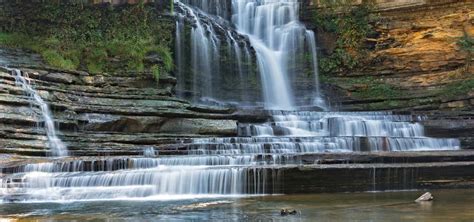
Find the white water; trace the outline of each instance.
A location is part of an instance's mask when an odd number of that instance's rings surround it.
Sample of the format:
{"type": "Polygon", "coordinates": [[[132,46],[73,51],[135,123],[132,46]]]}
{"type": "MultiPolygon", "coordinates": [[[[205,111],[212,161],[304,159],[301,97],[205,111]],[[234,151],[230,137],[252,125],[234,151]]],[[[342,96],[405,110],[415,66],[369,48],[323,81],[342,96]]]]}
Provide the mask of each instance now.
{"type": "Polygon", "coordinates": [[[42,163],[30,164],[11,170],[2,170],[7,175],[0,180],[1,187],[0,192],[5,195],[5,201],[67,201],[156,199],[205,198],[251,194],[266,194],[278,192],[279,166],[294,166],[302,164],[301,157],[306,154],[369,151],[409,151],[432,150],[450,150],[459,149],[459,141],[455,139],[431,138],[424,136],[423,126],[414,122],[424,119],[418,116],[394,115],[389,112],[363,112],[359,113],[337,112],[278,112],[274,111],[272,122],[261,124],[241,124],[239,128],[239,137],[217,138],[197,138],[187,145],[186,154],[174,156],[161,156],[151,147],[143,150],[144,157],[83,158],[78,160],[58,160],[42,163]]]}
{"type": "Polygon", "coordinates": [[[17,69],[11,69],[12,73],[15,78],[15,82],[17,85],[22,87],[23,91],[27,94],[29,99],[31,103],[39,108],[41,113],[42,118],[44,123],[44,127],[48,140],[48,146],[50,149],[53,156],[68,156],[67,146],[58,138],[53,118],[48,105],[41,97],[38,93],[32,86],[29,79],[28,74],[17,69]]]}
{"type": "MultiPolygon", "coordinates": [[[[248,36],[251,44],[256,51],[265,100],[265,106],[267,109],[286,110],[290,110],[294,109],[294,104],[293,91],[291,88],[289,78],[296,73],[292,70],[302,62],[296,59],[300,58],[298,54],[304,52],[305,42],[309,41],[310,53],[313,58],[312,62],[314,75],[317,77],[317,70],[316,49],[314,35],[301,24],[298,17],[299,3],[297,0],[232,0],[233,13],[232,20],[240,33],[248,36]]],[[[319,98],[319,88],[314,96],[319,98]]]]}
{"type": "MultiPolygon", "coordinates": [[[[416,122],[423,118],[414,116],[394,115],[389,112],[321,112],[273,111],[269,122],[258,124],[239,124],[238,137],[222,138],[199,138],[186,145],[186,155],[174,156],[161,156],[151,147],[143,150],[143,157],[117,157],[77,160],[68,160],[27,165],[17,169],[0,179],[0,193],[6,196],[6,201],[60,201],[121,200],[165,200],[187,198],[200,198],[227,197],[254,194],[266,194],[278,192],[278,166],[302,165],[301,156],[305,154],[333,152],[383,151],[451,150],[459,149],[459,141],[455,139],[429,138],[425,136],[423,126],[416,122]]],[[[292,66],[301,65],[295,60],[302,47],[309,46],[317,85],[317,60],[314,34],[298,22],[298,3],[294,0],[233,0],[233,21],[240,33],[248,36],[251,44],[256,51],[262,80],[266,109],[294,110],[294,99],[288,81],[292,74],[292,66]]],[[[218,48],[222,43],[215,30],[225,34],[225,40],[229,45],[229,51],[237,56],[238,75],[243,77],[241,64],[250,58],[248,50],[242,51],[232,31],[212,22],[210,17],[189,5],[177,2],[183,13],[177,23],[177,41],[182,43],[184,35],[184,16],[190,17],[194,23],[191,32],[191,66],[193,70],[193,89],[201,93],[200,98],[210,98],[214,97],[212,74],[220,69],[215,63],[220,57],[218,48]]],[[[224,6],[217,10],[204,1],[196,1],[197,5],[207,12],[225,13],[224,6]]],[[[318,89],[315,93],[315,104],[324,106],[318,89]]],[[[183,54],[183,45],[178,45],[176,53],[183,54]]],[[[177,61],[177,66],[185,66],[184,61],[177,61]]]]}
{"type": "Polygon", "coordinates": [[[252,53],[255,53],[258,70],[265,109],[290,110],[295,109],[295,96],[291,85],[296,77],[307,68],[312,69],[315,81],[313,97],[313,105],[325,108],[325,103],[320,94],[318,80],[316,42],[313,32],[305,28],[298,18],[299,3],[295,0],[267,0],[263,1],[249,0],[232,0],[231,5],[224,1],[200,1],[177,0],[178,16],[176,36],[177,51],[176,56],[178,77],[182,77],[184,71],[190,68],[192,83],[192,87],[186,86],[184,82],[179,82],[177,91],[191,90],[194,96],[192,102],[201,102],[200,98],[211,98],[219,100],[223,97],[222,92],[227,92],[223,87],[233,83],[228,80],[234,78],[239,82],[235,86],[235,94],[234,99],[241,99],[237,102],[255,102],[255,98],[250,97],[248,90],[253,87],[248,84],[252,80],[251,76],[252,53]],[[189,67],[184,63],[186,43],[182,41],[186,35],[183,23],[191,22],[190,49],[190,62],[189,67]],[[221,45],[228,48],[227,52],[221,50],[221,45]],[[306,55],[311,55],[311,60],[305,61],[306,55]],[[235,60],[230,63],[224,60],[235,60]],[[231,77],[236,74],[239,78],[231,77]],[[230,10],[232,15],[227,15],[230,10]],[[250,46],[254,51],[249,51],[250,46]],[[220,66],[226,66],[222,70],[220,66]]]}

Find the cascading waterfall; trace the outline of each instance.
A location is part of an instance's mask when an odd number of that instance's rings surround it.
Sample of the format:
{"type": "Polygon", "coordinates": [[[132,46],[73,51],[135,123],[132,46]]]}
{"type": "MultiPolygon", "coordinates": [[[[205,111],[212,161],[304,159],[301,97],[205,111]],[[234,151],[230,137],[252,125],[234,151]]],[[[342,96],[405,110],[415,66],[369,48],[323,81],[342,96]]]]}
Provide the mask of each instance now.
{"type": "MultiPolygon", "coordinates": [[[[251,44],[256,51],[265,100],[265,107],[269,109],[289,110],[294,109],[294,104],[293,91],[290,85],[289,79],[299,71],[298,67],[301,63],[302,59],[302,55],[308,46],[312,59],[312,65],[313,73],[316,78],[316,83],[318,74],[317,69],[316,48],[314,35],[312,31],[308,30],[300,23],[298,18],[299,4],[298,0],[265,0],[261,1],[249,0],[232,0],[233,14],[232,20],[239,32],[249,37],[251,44]]],[[[316,86],[315,99],[321,102],[318,84],[316,86]]],[[[324,103],[318,102],[318,105],[323,106],[324,103]]]]}
{"type": "Polygon", "coordinates": [[[263,87],[265,107],[271,109],[293,109],[294,104],[292,92],[288,81],[289,65],[289,59],[298,47],[294,47],[301,41],[301,31],[305,30],[303,26],[298,23],[298,1],[273,1],[233,0],[232,4],[234,14],[232,19],[238,31],[249,36],[250,42],[256,51],[261,79],[263,87]]]}
{"type": "Polygon", "coordinates": [[[279,191],[280,166],[298,165],[302,164],[302,157],[307,154],[334,152],[387,151],[451,150],[460,148],[459,140],[454,139],[429,138],[424,135],[423,126],[417,123],[422,117],[403,115],[394,115],[389,112],[366,112],[354,113],[346,112],[272,111],[272,121],[261,124],[239,124],[238,137],[218,138],[197,138],[186,144],[187,152],[181,155],[162,156],[151,147],[143,149],[144,157],[83,158],[78,160],[58,160],[51,162],[29,164],[19,167],[1,169],[6,176],[0,180],[1,187],[0,192],[4,194],[4,201],[75,201],[131,199],[159,199],[204,198],[256,194],[267,194],[279,191]]]}
{"type": "MultiPolygon", "coordinates": [[[[279,192],[280,167],[301,165],[304,155],[332,152],[448,150],[460,149],[460,142],[456,139],[430,138],[425,136],[423,125],[418,123],[423,117],[408,115],[395,115],[390,112],[332,112],[294,111],[295,103],[289,79],[303,65],[299,61],[302,53],[311,53],[310,64],[315,75],[316,87],[314,105],[325,107],[317,85],[317,59],[314,33],[306,29],[298,20],[298,4],[296,0],[232,0],[231,15],[230,9],[220,4],[226,1],[177,1],[176,43],[178,91],[182,92],[192,89],[201,94],[194,96],[195,101],[207,97],[213,98],[217,94],[213,87],[221,80],[217,77],[222,67],[218,64],[224,50],[235,59],[233,68],[240,79],[248,75],[245,63],[250,63],[252,53],[256,53],[265,97],[265,108],[281,110],[268,111],[270,118],[266,123],[238,123],[238,136],[223,138],[194,138],[182,145],[186,148],[181,155],[160,155],[159,149],[148,147],[143,150],[143,156],[129,157],[83,157],[76,159],[65,158],[1,169],[0,190],[4,201],[74,201],[132,199],[158,199],[203,198],[257,194],[269,194],[279,192]],[[185,66],[191,67],[193,79],[192,86],[185,82],[186,77],[185,66]],[[191,42],[185,42],[186,34],[185,22],[190,20],[193,24],[189,34],[191,42]],[[223,25],[219,18],[229,19],[238,31],[233,30],[231,24],[223,25]],[[186,47],[191,50],[189,62],[183,59],[187,52],[186,47]],[[243,36],[247,36],[249,41],[242,43],[243,36]],[[255,51],[249,51],[248,42],[255,51]]],[[[52,119],[46,104],[30,86],[21,72],[17,71],[16,75],[19,83],[41,108],[50,140],[58,142],[53,150],[64,150],[56,136],[52,119]]]]}
{"type": "Polygon", "coordinates": [[[18,69],[11,69],[12,74],[15,78],[15,83],[22,88],[27,95],[32,104],[40,108],[41,115],[44,122],[44,127],[48,140],[48,147],[50,148],[52,156],[64,156],[68,155],[67,147],[58,137],[56,132],[54,121],[48,105],[41,97],[38,93],[32,86],[27,73],[22,71],[18,69]]]}
{"type": "Polygon", "coordinates": [[[176,91],[180,94],[189,90],[193,92],[191,99],[196,103],[213,100],[218,102],[219,96],[223,91],[218,88],[226,83],[225,81],[233,83],[233,81],[225,79],[221,72],[226,72],[220,67],[235,69],[240,77],[243,77],[243,71],[248,64],[244,64],[244,59],[248,60],[247,52],[248,50],[240,41],[235,31],[231,31],[227,22],[221,17],[209,15],[205,12],[212,12],[224,17],[229,17],[226,15],[225,4],[221,7],[217,4],[209,4],[204,1],[176,1],[177,9],[177,17],[175,38],[176,56],[176,64],[177,76],[179,80],[176,91]],[[230,67],[223,67],[228,66],[222,62],[234,63],[227,58],[234,58],[238,62],[230,67]],[[185,23],[191,23],[191,28],[189,34],[189,39],[186,39],[188,35],[185,23]],[[183,80],[190,77],[193,83],[187,83],[183,80]],[[231,50],[226,52],[222,50],[227,45],[231,50]],[[183,60],[187,59],[191,62],[188,64],[183,60]],[[246,52],[245,56],[241,54],[243,50],[246,52]],[[184,40],[189,40],[189,44],[184,40]],[[189,71],[190,75],[186,76],[189,71]]]}
{"type": "MultiPolygon", "coordinates": [[[[248,100],[259,100],[248,96],[249,86],[244,84],[250,82],[252,58],[256,58],[255,64],[258,68],[263,96],[264,107],[268,109],[291,110],[295,109],[295,93],[292,86],[298,73],[302,73],[311,70],[315,80],[312,105],[322,107],[326,107],[319,90],[316,48],[314,33],[306,28],[298,19],[299,2],[295,0],[262,1],[250,0],[232,0],[230,5],[228,1],[196,1],[182,0],[176,2],[178,10],[178,21],[176,25],[176,37],[177,51],[176,56],[177,74],[180,78],[188,67],[184,62],[186,45],[183,41],[186,35],[183,23],[187,22],[185,18],[191,23],[189,57],[193,83],[193,87],[186,87],[184,82],[179,82],[177,91],[191,90],[194,96],[192,101],[197,102],[203,98],[222,99],[225,85],[224,81],[231,78],[228,70],[222,69],[220,67],[231,67],[235,76],[240,83],[235,94],[240,94],[240,98],[234,97],[239,103],[248,100]],[[226,45],[228,49],[225,53],[220,47],[226,45]],[[229,64],[229,60],[234,62],[229,64]],[[249,51],[250,46],[253,50],[249,51]]],[[[235,81],[230,83],[235,87],[235,81]]]]}

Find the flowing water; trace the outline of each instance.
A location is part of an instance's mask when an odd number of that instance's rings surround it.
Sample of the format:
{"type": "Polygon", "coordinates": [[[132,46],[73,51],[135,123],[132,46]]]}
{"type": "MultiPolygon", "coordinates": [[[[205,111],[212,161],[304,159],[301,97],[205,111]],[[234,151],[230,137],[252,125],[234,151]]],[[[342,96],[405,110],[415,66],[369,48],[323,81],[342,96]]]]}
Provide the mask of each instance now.
{"type": "Polygon", "coordinates": [[[435,201],[426,203],[416,203],[412,201],[424,192],[422,191],[397,192],[379,193],[354,193],[303,195],[286,195],[251,197],[238,199],[233,197],[198,199],[161,201],[157,200],[140,201],[90,202],[38,203],[13,203],[0,206],[0,215],[3,215],[4,221],[23,219],[27,221],[67,221],[71,220],[84,221],[176,221],[282,221],[391,221],[427,221],[434,222],[457,221],[471,221],[474,217],[474,190],[438,190],[433,193],[435,201]],[[299,215],[282,217],[278,214],[282,208],[297,209],[299,215]]]}
{"type": "MultiPolygon", "coordinates": [[[[121,217],[145,219],[149,216],[164,215],[161,219],[166,220],[171,214],[187,219],[181,213],[190,211],[190,218],[205,219],[215,219],[227,216],[239,219],[243,218],[270,219],[275,217],[275,208],[296,204],[303,211],[302,218],[318,216],[318,213],[311,213],[309,205],[314,203],[304,198],[309,203],[299,203],[290,196],[259,197],[263,195],[278,193],[279,187],[279,167],[302,165],[301,156],[307,154],[335,152],[386,151],[457,150],[461,145],[457,139],[434,138],[425,137],[423,126],[419,123],[425,117],[409,115],[396,115],[390,112],[336,112],[296,111],[294,91],[290,83],[294,73],[307,64],[302,64],[301,53],[310,52],[310,65],[316,79],[312,105],[325,106],[319,91],[317,76],[317,60],[315,38],[313,33],[305,28],[298,20],[298,2],[294,0],[232,0],[230,6],[223,1],[184,1],[177,1],[176,43],[178,90],[183,96],[188,90],[193,91],[193,102],[216,100],[220,92],[217,87],[227,80],[221,73],[225,67],[220,62],[229,55],[236,61],[231,67],[238,81],[234,86],[244,89],[250,85],[245,82],[249,75],[249,65],[255,57],[261,82],[265,108],[273,110],[268,112],[269,120],[259,123],[239,123],[237,127],[238,133],[237,137],[215,138],[195,138],[186,143],[183,155],[167,156],[152,148],[143,149],[143,156],[51,159],[42,162],[27,164],[13,169],[3,168],[0,183],[0,191],[3,203],[0,207],[7,215],[32,217],[52,215],[62,212],[72,217],[79,211],[93,218],[103,213],[93,206],[107,205],[105,212],[121,217]],[[264,215],[258,215],[254,209],[264,209],[260,201],[269,202],[264,215]],[[217,210],[202,214],[200,203],[206,211],[215,205],[217,210]],[[187,81],[186,67],[190,67],[191,81],[187,81]],[[132,207],[124,201],[138,201],[132,207]],[[27,205],[17,205],[9,202],[22,202],[27,205]],[[65,202],[75,202],[69,205],[56,205],[65,202]],[[44,205],[36,205],[37,202],[49,202],[44,205]],[[253,197],[240,200],[235,197],[253,197]],[[18,210],[19,206],[25,206],[25,210],[18,210]]],[[[16,80],[30,97],[32,104],[40,107],[52,152],[57,155],[67,155],[67,150],[56,135],[53,119],[47,105],[32,87],[24,73],[15,70],[16,80]]],[[[243,89],[238,99],[251,98],[243,89]]],[[[321,208],[323,217],[326,211],[321,208]]]]}
{"type": "Polygon", "coordinates": [[[187,154],[172,156],[160,156],[158,152],[151,148],[144,149],[142,157],[104,157],[92,160],[60,160],[31,164],[17,168],[1,179],[1,190],[5,197],[4,201],[23,201],[27,202],[105,200],[181,199],[270,194],[278,192],[280,167],[301,164],[301,156],[305,154],[335,152],[386,151],[450,150],[459,148],[459,140],[453,139],[425,138],[422,124],[411,122],[423,117],[391,114],[387,112],[370,112],[362,113],[274,111],[271,122],[260,124],[239,124],[239,136],[224,138],[196,138],[186,145],[187,154]]]}
{"type": "Polygon", "coordinates": [[[240,103],[246,102],[250,99],[255,101],[261,98],[249,98],[250,85],[252,73],[251,65],[255,62],[258,70],[264,106],[268,109],[289,110],[295,109],[295,95],[291,85],[297,73],[302,73],[305,67],[311,70],[315,80],[314,89],[312,93],[314,105],[325,107],[320,95],[318,79],[316,47],[314,33],[306,28],[299,21],[298,15],[300,2],[293,0],[266,1],[244,0],[222,1],[193,1],[183,0],[177,2],[179,10],[176,37],[176,43],[179,50],[176,54],[178,77],[185,76],[186,64],[182,62],[185,58],[186,41],[182,40],[187,36],[183,24],[188,20],[192,24],[189,39],[190,45],[191,75],[193,79],[191,87],[180,81],[177,92],[192,90],[195,103],[203,98],[224,99],[219,97],[225,92],[226,79],[232,78],[231,72],[240,84],[235,86],[235,81],[231,81],[231,86],[239,89],[232,92],[238,95],[232,99],[240,103]],[[306,61],[306,55],[311,56],[310,60],[306,61]],[[225,63],[229,61],[236,61],[231,64],[225,63]],[[231,68],[225,70],[224,65],[231,68]]]}
{"type": "Polygon", "coordinates": [[[58,138],[56,129],[55,128],[54,120],[48,105],[41,97],[37,91],[33,87],[28,76],[28,73],[21,71],[17,69],[11,69],[12,74],[15,78],[15,83],[20,86],[27,96],[32,105],[39,108],[42,119],[44,123],[44,127],[48,140],[48,147],[50,148],[52,156],[64,156],[68,155],[67,146],[58,138]]]}

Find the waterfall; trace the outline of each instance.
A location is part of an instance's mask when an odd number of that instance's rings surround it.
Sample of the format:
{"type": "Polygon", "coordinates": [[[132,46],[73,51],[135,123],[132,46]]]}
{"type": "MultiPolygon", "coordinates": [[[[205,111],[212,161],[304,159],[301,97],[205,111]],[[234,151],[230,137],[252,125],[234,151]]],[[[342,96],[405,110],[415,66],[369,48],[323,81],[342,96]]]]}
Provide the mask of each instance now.
{"type": "MultiPolygon", "coordinates": [[[[264,0],[260,1],[252,0],[232,0],[233,12],[232,20],[239,32],[248,36],[252,45],[256,51],[265,100],[265,107],[269,109],[289,110],[294,109],[295,101],[294,103],[293,93],[289,80],[296,72],[295,70],[300,61],[296,61],[300,53],[304,53],[304,42],[309,40],[310,52],[313,58],[313,72],[317,79],[317,72],[316,49],[314,35],[299,22],[298,17],[299,4],[297,0],[264,0]]],[[[319,97],[319,90],[317,86],[317,90],[316,97],[319,97]]]]}
{"type": "Polygon", "coordinates": [[[6,175],[0,179],[0,193],[4,193],[4,201],[67,201],[112,200],[130,200],[137,199],[146,200],[161,199],[203,198],[276,193],[279,189],[280,169],[286,166],[295,166],[303,164],[302,160],[306,154],[372,151],[391,151],[452,150],[459,149],[460,144],[458,139],[430,138],[425,136],[423,126],[416,123],[421,117],[406,115],[395,115],[390,112],[321,112],[299,111],[272,111],[272,119],[266,123],[256,124],[239,124],[238,137],[210,138],[195,138],[185,145],[187,150],[180,155],[161,155],[152,147],[148,147],[143,150],[143,156],[125,157],[82,157],[78,159],[59,159],[47,162],[28,164],[13,168],[0,169],[6,175]]]}
{"type": "Polygon", "coordinates": [[[27,94],[29,99],[32,104],[40,108],[41,115],[44,122],[44,126],[48,140],[48,147],[50,148],[52,156],[64,156],[68,155],[67,147],[57,136],[54,121],[48,105],[41,97],[38,93],[32,86],[29,78],[27,73],[23,72],[18,69],[11,69],[12,74],[15,78],[15,83],[23,89],[23,91],[27,94]]]}
{"type": "MultiPolygon", "coordinates": [[[[387,152],[432,150],[455,150],[461,147],[458,139],[430,138],[425,135],[423,126],[419,122],[423,117],[408,115],[396,115],[391,112],[338,112],[296,111],[295,95],[289,82],[302,66],[310,65],[315,77],[314,105],[325,107],[319,90],[315,36],[298,21],[298,2],[294,0],[232,0],[232,15],[228,14],[229,9],[218,0],[176,1],[176,59],[179,93],[194,90],[193,101],[215,100],[225,91],[214,88],[225,81],[220,72],[227,67],[220,64],[220,60],[236,60],[230,63],[236,77],[241,79],[238,83],[231,79],[231,87],[246,89],[246,82],[242,80],[248,76],[248,64],[256,54],[264,94],[265,108],[269,109],[267,121],[256,123],[239,122],[236,137],[201,138],[187,138],[180,144],[179,155],[170,155],[160,151],[160,146],[144,148],[140,155],[120,157],[86,157],[40,160],[35,163],[0,169],[0,193],[5,201],[37,201],[141,200],[226,197],[233,196],[278,193],[280,172],[284,172],[285,167],[294,167],[308,164],[308,154],[364,152],[387,152]],[[303,53],[309,53],[311,60],[308,65],[300,61],[303,53]],[[191,22],[190,33],[186,33],[185,22],[191,22]],[[189,68],[193,82],[189,84],[187,68],[189,68]]],[[[27,77],[18,70],[13,70],[16,81],[30,97],[33,103],[41,108],[51,150],[57,155],[67,155],[66,148],[57,137],[53,120],[47,105],[30,84],[27,77]]],[[[244,93],[238,96],[242,98],[248,96],[244,93]]]]}
{"type": "Polygon", "coordinates": [[[183,69],[184,71],[185,62],[183,57],[184,51],[183,47],[184,43],[184,20],[183,16],[178,14],[177,17],[176,25],[175,38],[175,48],[176,72],[177,84],[176,86],[177,96],[182,97],[185,90],[185,77],[183,69]]]}

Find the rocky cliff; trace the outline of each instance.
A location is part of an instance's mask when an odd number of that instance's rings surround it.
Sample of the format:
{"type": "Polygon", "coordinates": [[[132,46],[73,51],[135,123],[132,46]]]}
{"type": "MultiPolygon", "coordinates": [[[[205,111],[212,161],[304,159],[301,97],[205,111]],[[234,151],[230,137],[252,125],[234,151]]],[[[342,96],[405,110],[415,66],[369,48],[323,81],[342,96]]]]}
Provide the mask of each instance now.
{"type": "MultiPolygon", "coordinates": [[[[341,73],[336,76],[329,76],[324,79],[327,87],[340,93],[339,105],[341,109],[350,110],[385,110],[389,109],[404,110],[462,110],[469,111],[474,108],[474,72],[472,64],[472,56],[468,57],[468,50],[460,48],[459,41],[463,38],[474,38],[474,23],[473,2],[457,1],[422,2],[423,4],[393,6],[388,8],[380,8],[372,13],[378,18],[374,22],[375,34],[366,39],[366,45],[368,53],[365,63],[359,69],[341,73]]],[[[318,35],[323,52],[331,45],[326,33],[319,32],[318,35]]]]}
{"type": "MultiPolygon", "coordinates": [[[[45,101],[50,105],[55,121],[59,126],[60,136],[68,146],[73,155],[103,155],[126,154],[141,154],[145,148],[150,147],[159,148],[163,152],[167,152],[168,147],[171,153],[179,150],[179,144],[186,143],[186,138],[206,136],[236,135],[236,121],[230,109],[220,109],[192,105],[186,101],[178,99],[172,96],[172,90],[176,81],[173,77],[162,76],[157,84],[149,74],[143,73],[116,73],[112,76],[108,75],[94,75],[84,72],[63,71],[45,67],[37,57],[26,56],[18,51],[2,50],[1,57],[9,63],[15,63],[22,66],[21,71],[28,73],[31,83],[45,101]]],[[[5,69],[0,69],[0,152],[30,155],[44,155],[48,153],[46,144],[47,140],[42,126],[43,120],[39,112],[39,108],[31,105],[29,99],[22,89],[16,85],[13,75],[5,69]]]]}

